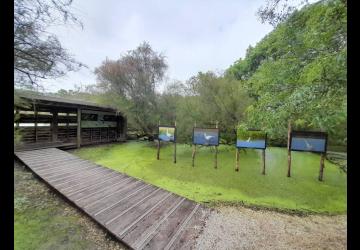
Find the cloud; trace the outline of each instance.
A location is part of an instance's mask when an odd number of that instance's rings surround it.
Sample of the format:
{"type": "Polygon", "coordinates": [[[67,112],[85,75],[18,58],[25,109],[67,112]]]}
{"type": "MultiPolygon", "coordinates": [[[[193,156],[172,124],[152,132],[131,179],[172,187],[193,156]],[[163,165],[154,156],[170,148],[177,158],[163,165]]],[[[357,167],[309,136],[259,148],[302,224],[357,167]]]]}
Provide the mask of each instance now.
{"type": "Polygon", "coordinates": [[[148,41],[155,51],[163,52],[167,58],[169,69],[167,75],[173,79],[185,80],[200,71],[217,70],[223,70],[230,66],[237,59],[244,56],[247,47],[256,43],[273,28],[269,25],[261,24],[255,14],[258,7],[264,4],[263,0],[246,1],[232,0],[223,1],[205,0],[162,1],[158,0],[144,1],[120,1],[116,0],[98,1],[77,0],[73,3],[75,11],[83,21],[85,27],[82,32],[80,28],[56,27],[51,31],[57,34],[64,47],[68,49],[74,55],[76,59],[88,65],[91,69],[84,69],[76,73],[69,73],[67,77],[53,81],[47,81],[47,89],[54,91],[61,88],[70,89],[76,84],[93,84],[96,80],[93,70],[107,57],[111,59],[117,59],[122,54],[129,50],[134,49],[143,41],[148,41]]]}

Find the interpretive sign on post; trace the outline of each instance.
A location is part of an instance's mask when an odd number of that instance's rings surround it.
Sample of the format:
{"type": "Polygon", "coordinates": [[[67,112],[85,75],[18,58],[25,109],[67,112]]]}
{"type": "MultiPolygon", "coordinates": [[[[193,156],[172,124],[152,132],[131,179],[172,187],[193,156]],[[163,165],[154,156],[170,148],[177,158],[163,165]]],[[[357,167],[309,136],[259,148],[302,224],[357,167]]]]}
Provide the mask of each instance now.
{"type": "Polygon", "coordinates": [[[327,145],[327,133],[323,132],[307,131],[291,131],[290,136],[290,149],[293,151],[305,151],[309,152],[326,153],[327,145]]]}
{"type": "Polygon", "coordinates": [[[196,150],[196,146],[198,145],[207,146],[214,146],[215,148],[215,154],[214,167],[217,168],[217,159],[219,140],[219,131],[217,123],[216,124],[216,128],[200,128],[194,127],[193,130],[193,143],[194,147],[192,157],[192,166],[194,166],[194,162],[196,150]]]}
{"type": "Polygon", "coordinates": [[[158,148],[157,159],[159,160],[160,151],[161,141],[168,142],[173,142],[174,144],[174,163],[176,163],[176,123],[175,121],[175,126],[159,125],[158,128],[158,148]]]}
{"type": "MultiPolygon", "coordinates": [[[[319,177],[319,181],[323,180],[324,161],[327,149],[327,145],[328,135],[326,132],[312,131],[291,131],[290,134],[289,143],[288,147],[290,151],[301,151],[319,153],[321,154],[320,164],[319,177]]],[[[287,174],[290,176],[290,173],[287,174]]]]}
{"type": "Polygon", "coordinates": [[[159,140],[169,142],[175,142],[175,130],[176,130],[175,126],[160,126],[158,127],[158,131],[159,135],[158,136],[159,140]]]}
{"type": "Polygon", "coordinates": [[[263,150],[262,154],[263,160],[263,165],[262,174],[265,174],[265,151],[267,144],[267,135],[264,131],[253,129],[243,130],[245,129],[240,128],[239,127],[237,131],[236,152],[236,166],[235,171],[239,171],[239,149],[244,148],[259,149],[263,150]]]}
{"type": "Polygon", "coordinates": [[[197,145],[212,146],[218,146],[219,144],[219,129],[217,128],[193,128],[193,144],[197,145]]]}

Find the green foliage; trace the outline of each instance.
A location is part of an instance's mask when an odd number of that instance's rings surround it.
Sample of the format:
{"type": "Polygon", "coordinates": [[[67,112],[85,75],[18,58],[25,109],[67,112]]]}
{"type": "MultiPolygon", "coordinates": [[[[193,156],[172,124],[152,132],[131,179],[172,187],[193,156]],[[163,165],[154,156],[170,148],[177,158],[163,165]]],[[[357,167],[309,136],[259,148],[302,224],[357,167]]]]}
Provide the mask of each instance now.
{"type": "Polygon", "coordinates": [[[240,172],[234,172],[235,162],[235,146],[220,145],[218,152],[218,168],[214,170],[214,150],[208,147],[198,147],[195,160],[195,167],[192,167],[191,148],[187,144],[177,144],[177,163],[173,165],[173,145],[163,146],[160,152],[160,160],[156,160],[156,150],[155,143],[141,142],[129,142],[124,144],[110,145],[92,148],[83,148],[74,152],[78,156],[140,179],[198,202],[227,202],[260,206],[302,212],[330,213],[328,214],[346,213],[346,174],[335,165],[327,161],[325,163],[324,182],[317,181],[320,158],[318,154],[299,152],[293,152],[292,159],[292,178],[286,177],[287,165],[287,152],[285,148],[268,147],[266,154],[266,175],[261,174],[262,163],[261,152],[257,150],[248,150],[240,152],[240,172]]]}
{"type": "Polygon", "coordinates": [[[197,76],[191,78],[186,84],[186,90],[187,96],[183,97],[178,103],[177,114],[177,123],[179,127],[179,137],[183,142],[190,141],[195,121],[198,127],[215,127],[217,121],[223,142],[224,143],[233,143],[236,138],[236,127],[239,121],[244,120],[244,112],[246,108],[252,101],[242,87],[241,82],[230,77],[218,76],[211,72],[204,73],[200,72],[197,76]]]}
{"type": "Polygon", "coordinates": [[[266,133],[262,131],[252,131],[247,129],[242,126],[238,126],[237,133],[237,139],[240,140],[248,140],[246,139],[250,138],[250,140],[265,139],[266,135],[266,133]]]}
{"type": "Polygon", "coordinates": [[[163,79],[167,66],[164,56],[160,53],[155,52],[148,43],[144,42],[135,49],[128,52],[117,60],[105,60],[100,66],[95,69],[95,72],[99,81],[98,86],[102,88],[105,92],[116,94],[119,98],[123,100],[123,104],[126,104],[125,112],[128,117],[131,124],[142,133],[148,134],[152,133],[158,123],[155,115],[157,112],[157,98],[155,88],[158,83],[163,79]]]}
{"type": "Polygon", "coordinates": [[[247,118],[246,122],[248,126],[263,128],[269,133],[270,137],[282,143],[286,143],[287,120],[292,120],[293,126],[298,129],[318,129],[328,131],[330,135],[330,143],[346,145],[346,85],[347,31],[346,27],[347,23],[346,6],[342,1],[329,0],[319,2],[308,6],[299,11],[295,11],[286,22],[280,24],[253,48],[249,47],[245,59],[240,59],[228,69],[227,74],[243,80],[244,87],[256,101],[246,109],[247,118]]]}

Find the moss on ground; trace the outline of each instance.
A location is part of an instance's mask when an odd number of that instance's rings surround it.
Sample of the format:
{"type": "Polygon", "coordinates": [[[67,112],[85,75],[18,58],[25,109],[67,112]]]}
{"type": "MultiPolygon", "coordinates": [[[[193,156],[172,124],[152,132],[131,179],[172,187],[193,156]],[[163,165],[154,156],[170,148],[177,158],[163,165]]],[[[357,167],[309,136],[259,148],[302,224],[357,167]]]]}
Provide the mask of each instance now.
{"type": "Polygon", "coordinates": [[[86,216],[81,213],[58,195],[52,191],[44,184],[35,178],[30,171],[24,169],[15,163],[14,172],[14,249],[52,249],[125,249],[120,243],[112,238],[86,216]]]}
{"type": "Polygon", "coordinates": [[[218,169],[214,169],[214,149],[206,147],[198,148],[194,167],[191,166],[191,146],[182,144],[177,144],[177,163],[173,164],[173,144],[161,147],[160,160],[156,160],[156,144],[147,142],[128,142],[123,144],[116,144],[84,148],[73,151],[76,155],[143,180],[196,201],[204,203],[235,203],[259,207],[303,213],[344,214],[347,210],[347,201],[346,192],[347,178],[345,173],[335,165],[327,161],[325,162],[324,177],[324,182],[317,181],[321,156],[313,153],[297,152],[292,152],[292,178],[286,177],[287,169],[287,151],[283,148],[270,147],[266,151],[266,175],[261,175],[261,151],[253,150],[242,150],[240,156],[240,172],[234,172],[235,160],[235,147],[220,145],[218,156],[218,169]]]}

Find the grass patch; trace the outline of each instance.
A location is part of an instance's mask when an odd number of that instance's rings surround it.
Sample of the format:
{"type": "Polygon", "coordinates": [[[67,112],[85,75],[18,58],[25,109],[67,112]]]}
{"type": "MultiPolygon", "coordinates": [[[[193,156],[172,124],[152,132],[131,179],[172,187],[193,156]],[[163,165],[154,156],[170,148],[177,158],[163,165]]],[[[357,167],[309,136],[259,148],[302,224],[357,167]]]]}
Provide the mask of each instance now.
{"type": "Polygon", "coordinates": [[[261,175],[261,151],[252,150],[240,151],[240,172],[234,172],[235,160],[235,148],[223,145],[219,146],[218,161],[218,169],[214,169],[214,149],[204,147],[198,148],[194,167],[191,166],[191,147],[187,145],[177,144],[177,164],[172,163],[173,144],[161,148],[160,160],[156,160],[156,150],[155,143],[143,142],[128,142],[123,144],[116,144],[85,148],[73,151],[76,155],[143,180],[193,200],[204,203],[236,203],[271,208],[279,210],[299,211],[301,213],[316,213],[337,214],[346,213],[347,209],[346,187],[347,183],[346,174],[335,165],[327,161],[325,162],[324,177],[324,182],[317,181],[321,156],[313,153],[297,152],[292,152],[292,178],[286,177],[287,169],[287,151],[283,148],[269,147],[266,151],[266,175],[261,175]]]}

